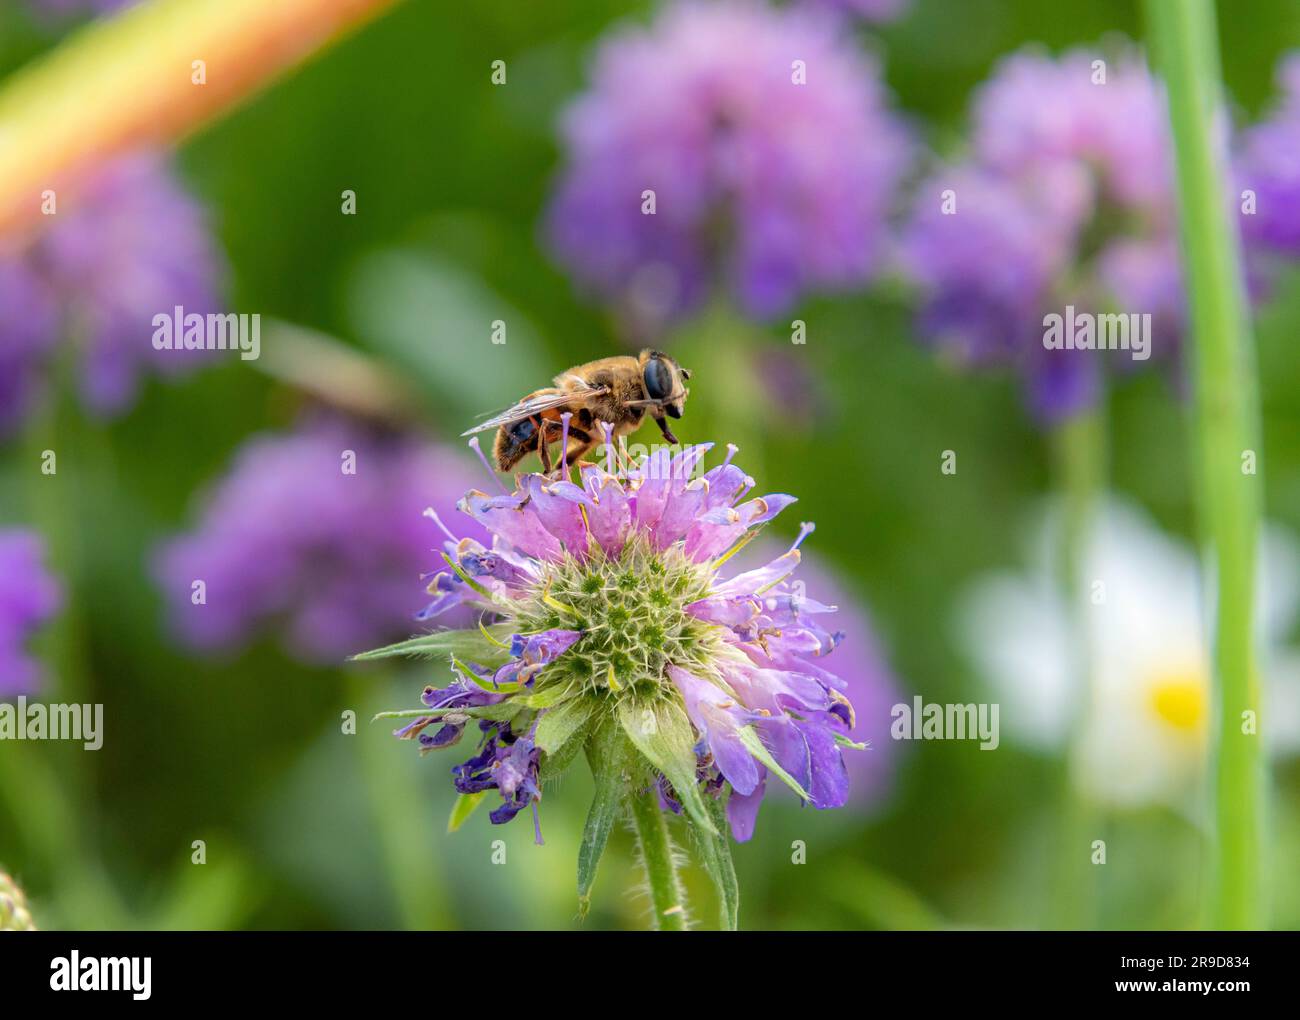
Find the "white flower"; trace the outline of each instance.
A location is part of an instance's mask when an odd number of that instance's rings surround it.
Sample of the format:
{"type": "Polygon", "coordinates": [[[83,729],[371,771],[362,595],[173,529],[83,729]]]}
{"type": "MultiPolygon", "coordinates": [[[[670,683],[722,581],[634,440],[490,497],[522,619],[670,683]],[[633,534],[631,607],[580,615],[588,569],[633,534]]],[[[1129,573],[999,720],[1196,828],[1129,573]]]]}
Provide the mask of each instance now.
{"type": "MultiPolygon", "coordinates": [[[[1185,809],[1194,806],[1203,772],[1212,710],[1204,620],[1213,618],[1203,607],[1204,590],[1194,553],[1187,545],[1161,532],[1142,511],[1113,497],[1099,507],[1091,540],[1082,560],[1080,581],[1087,656],[1092,668],[1092,693],[1085,703],[1080,690],[1080,648],[1075,647],[1069,606],[1056,581],[1052,519],[1039,529],[1032,573],[999,573],[979,581],[963,600],[959,614],[961,638],[1000,705],[1000,717],[1010,739],[1035,750],[1049,752],[1065,750],[1071,728],[1082,711],[1076,775],[1087,793],[1102,803],[1123,808],[1158,802],[1185,809]]],[[[1300,659],[1280,647],[1300,602],[1300,554],[1294,541],[1276,529],[1266,529],[1262,541],[1257,619],[1267,700],[1257,713],[1258,733],[1274,751],[1295,749],[1300,740],[1300,659]]]]}

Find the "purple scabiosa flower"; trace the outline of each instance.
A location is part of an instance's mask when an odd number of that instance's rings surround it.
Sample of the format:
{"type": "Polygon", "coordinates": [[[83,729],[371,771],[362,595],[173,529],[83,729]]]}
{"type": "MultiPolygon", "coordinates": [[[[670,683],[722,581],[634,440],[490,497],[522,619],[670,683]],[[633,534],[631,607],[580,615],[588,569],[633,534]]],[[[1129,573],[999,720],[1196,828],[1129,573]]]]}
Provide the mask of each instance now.
{"type": "Polygon", "coordinates": [[[22,250],[0,255],[0,361],[6,367],[4,388],[17,391],[20,399],[5,412],[11,429],[42,379],[48,376],[61,340],[78,348],[80,393],[88,409],[103,416],[119,413],[133,401],[143,374],[175,375],[198,364],[209,355],[203,350],[156,350],[153,344],[155,315],[171,316],[176,307],[202,315],[217,311],[216,284],[221,274],[221,261],[209,234],[203,210],[179,187],[163,155],[143,152],[114,159],[80,182],[76,194],[63,198],[42,233],[22,250]]]}
{"type": "MultiPolygon", "coordinates": [[[[430,505],[449,513],[469,476],[455,453],[405,437],[375,433],[338,418],[310,420],[289,433],[256,435],[239,450],[231,471],[204,496],[196,528],[169,541],[158,553],[156,574],[166,594],[175,626],[188,645],[211,651],[242,645],[266,624],[279,625],[288,650],[303,661],[324,664],[407,632],[413,609],[411,590],[439,537],[434,523],[420,515],[430,505]]],[[[471,527],[468,532],[486,538],[486,532],[471,527]]]]}
{"type": "Polygon", "coordinates": [[[1284,96],[1271,116],[1245,133],[1237,167],[1237,177],[1240,188],[1255,192],[1255,214],[1240,217],[1246,239],[1264,250],[1292,257],[1300,256],[1300,54],[1293,54],[1282,63],[1277,74],[1284,96]]]}
{"type": "Polygon", "coordinates": [[[1135,54],[1105,60],[1090,52],[1072,51],[1056,59],[1036,52],[1019,53],[1005,60],[975,96],[973,143],[966,160],[939,170],[920,188],[902,244],[904,266],[923,291],[920,333],[962,363],[1013,365],[1026,383],[1027,401],[1038,419],[1051,423],[1089,406],[1096,397],[1104,365],[1122,369],[1177,349],[1186,317],[1178,259],[1170,142],[1162,89],[1135,54]],[[1146,351],[1085,349],[1047,344],[1048,315],[1067,317],[1069,307],[1088,317],[1150,313],[1152,326],[1146,351]]]}
{"type": "Polygon", "coordinates": [[[562,122],[567,164],[548,215],[550,247],[582,284],[618,304],[638,322],[656,324],[698,305],[712,289],[726,290],[748,314],[764,318],[782,312],[806,291],[859,285],[879,267],[885,243],[885,217],[909,151],[905,134],[888,107],[875,63],[844,37],[838,19],[802,6],[778,10],[744,0],[686,2],[668,7],[650,27],[625,30],[602,45],[595,62],[592,88],[570,106],[562,122]]]}
{"type": "MultiPolygon", "coordinates": [[[[868,810],[889,791],[898,744],[890,738],[893,706],[900,702],[901,686],[878,640],[870,612],[829,567],[816,556],[802,559],[794,585],[796,590],[814,592],[823,603],[837,607],[832,617],[837,639],[833,663],[835,675],[844,682],[843,692],[853,706],[855,719],[854,739],[870,748],[872,753],[844,755],[850,778],[850,806],[868,810]]],[[[737,571],[766,563],[780,551],[771,540],[760,538],[735,557],[737,571]]]]}
{"type": "Polygon", "coordinates": [[[43,542],[34,532],[17,529],[0,530],[0,698],[33,692],[39,679],[39,668],[24,649],[25,642],[34,631],[56,613],[62,600],[60,587],[43,565],[43,542]]]}
{"type": "Polygon", "coordinates": [[[749,570],[725,569],[734,553],[795,499],[786,495],[750,496],[755,483],[728,457],[705,472],[701,464],[712,443],[677,451],[660,448],[616,470],[612,452],[603,465],[581,464],[578,482],[523,474],[514,493],[492,496],[472,490],[459,503],[462,513],[491,534],[491,545],[447,534],[440,612],[467,605],[481,614],[477,631],[438,631],[361,657],[451,652],[456,678],[447,693],[426,689],[423,709],[391,714],[414,719],[396,734],[440,747],[460,736],[467,718],[479,718],[482,737],[476,755],[453,772],[462,795],[498,788],[503,800],[492,821],[502,823],[541,798],[541,785],[585,749],[599,788],[583,856],[593,869],[614,816],[606,807],[653,794],[709,836],[709,854],[730,853],[717,831],[725,817],[736,840],[749,839],[768,781],[785,784],[817,809],[844,806],[850,794],[844,751],[858,752],[848,683],[827,661],[842,635],[829,628],[837,607],[809,595],[793,579],[811,525],[804,525],[788,550],[749,570]],[[423,739],[423,732],[436,721],[462,728],[423,739]]]}

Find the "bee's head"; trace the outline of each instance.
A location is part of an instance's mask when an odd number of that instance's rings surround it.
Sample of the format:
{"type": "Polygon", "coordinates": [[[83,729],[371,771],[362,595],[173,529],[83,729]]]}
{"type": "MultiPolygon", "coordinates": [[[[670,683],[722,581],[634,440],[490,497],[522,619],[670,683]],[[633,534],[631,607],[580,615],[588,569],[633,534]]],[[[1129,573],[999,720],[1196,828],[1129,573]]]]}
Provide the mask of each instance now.
{"type": "Polygon", "coordinates": [[[691,372],[681,367],[673,358],[663,352],[648,349],[641,352],[639,359],[642,369],[642,379],[647,399],[658,405],[668,417],[681,418],[689,391],[684,385],[684,381],[690,379],[691,372]]]}

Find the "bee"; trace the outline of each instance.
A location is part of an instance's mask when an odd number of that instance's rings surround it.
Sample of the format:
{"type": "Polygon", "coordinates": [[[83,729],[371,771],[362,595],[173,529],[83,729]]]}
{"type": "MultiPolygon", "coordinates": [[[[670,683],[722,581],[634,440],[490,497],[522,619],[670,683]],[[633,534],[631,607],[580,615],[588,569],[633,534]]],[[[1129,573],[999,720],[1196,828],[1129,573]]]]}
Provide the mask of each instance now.
{"type": "Polygon", "coordinates": [[[676,445],[679,441],[668,426],[667,417],[680,418],[689,392],[683,384],[692,375],[666,353],[646,348],[637,356],[608,357],[573,367],[554,378],[554,386],[537,390],[509,408],[464,432],[465,436],[495,428],[494,457],[499,471],[508,472],[528,454],[537,451],[546,474],[553,470],[549,446],[562,440],[562,414],[570,412],[567,448],[561,452],[561,472],[601,442],[600,422],[610,423],[613,438],[635,432],[649,412],[667,442],[676,445]]]}

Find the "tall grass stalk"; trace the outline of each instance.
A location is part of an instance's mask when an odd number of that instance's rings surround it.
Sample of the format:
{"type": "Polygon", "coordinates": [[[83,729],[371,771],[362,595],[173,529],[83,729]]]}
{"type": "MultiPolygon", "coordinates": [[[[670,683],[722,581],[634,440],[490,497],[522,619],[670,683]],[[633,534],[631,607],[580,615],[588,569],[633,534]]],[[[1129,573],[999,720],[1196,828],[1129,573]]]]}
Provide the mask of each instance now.
{"type": "Polygon", "coordinates": [[[1186,287],[1190,299],[1192,368],[1195,398],[1195,455],[1206,577],[1213,579],[1212,663],[1214,703],[1212,758],[1213,834],[1207,921],[1214,928],[1259,928],[1266,924],[1261,866],[1265,779],[1260,739],[1244,722],[1245,712],[1260,716],[1261,704],[1253,625],[1256,555],[1260,508],[1259,477],[1244,470],[1247,451],[1257,451],[1259,424],[1253,347],[1237,233],[1231,220],[1229,184],[1218,134],[1227,128],[1213,3],[1208,0],[1147,0],[1146,9],[1157,63],[1167,87],[1175,150],[1186,287]]]}

